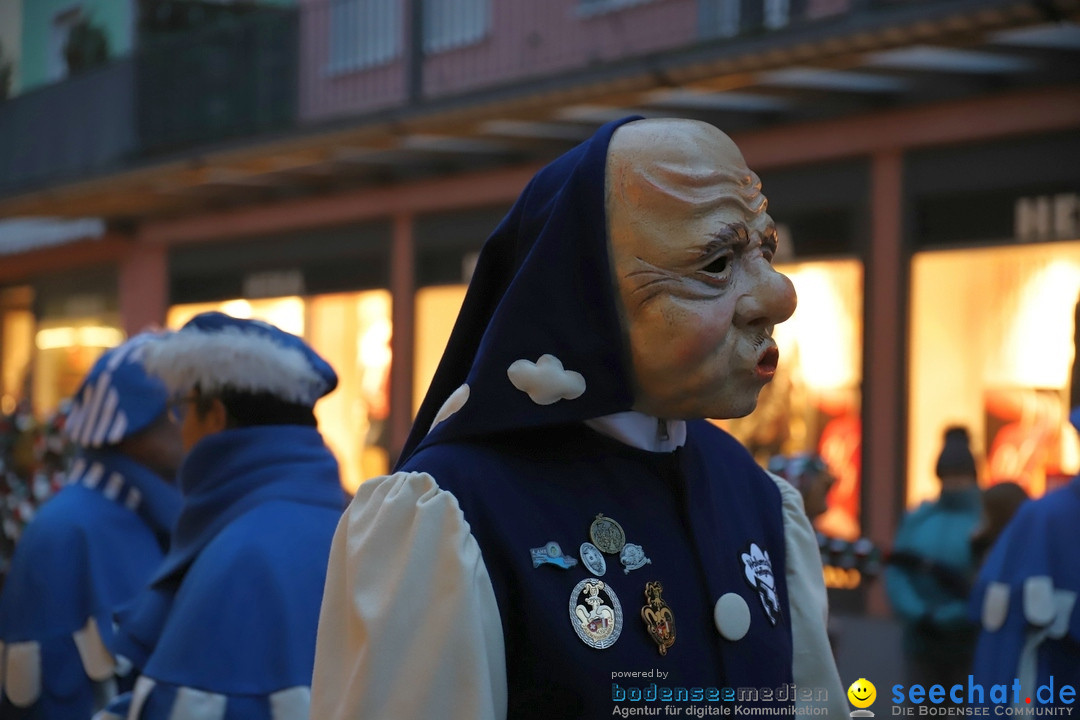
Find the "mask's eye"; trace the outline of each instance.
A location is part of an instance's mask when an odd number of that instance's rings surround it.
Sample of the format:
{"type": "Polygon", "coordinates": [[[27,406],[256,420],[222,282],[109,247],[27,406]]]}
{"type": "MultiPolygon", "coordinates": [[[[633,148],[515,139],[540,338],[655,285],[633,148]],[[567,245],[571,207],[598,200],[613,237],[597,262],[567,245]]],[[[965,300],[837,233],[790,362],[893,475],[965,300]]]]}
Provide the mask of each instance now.
{"type": "Polygon", "coordinates": [[[776,231],[773,227],[763,235],[762,242],[762,255],[771,263],[777,250],[778,238],[776,231]]]}
{"type": "Polygon", "coordinates": [[[703,271],[716,274],[720,274],[726,271],[729,265],[730,258],[725,255],[715,259],[703,268],[703,271]]]}

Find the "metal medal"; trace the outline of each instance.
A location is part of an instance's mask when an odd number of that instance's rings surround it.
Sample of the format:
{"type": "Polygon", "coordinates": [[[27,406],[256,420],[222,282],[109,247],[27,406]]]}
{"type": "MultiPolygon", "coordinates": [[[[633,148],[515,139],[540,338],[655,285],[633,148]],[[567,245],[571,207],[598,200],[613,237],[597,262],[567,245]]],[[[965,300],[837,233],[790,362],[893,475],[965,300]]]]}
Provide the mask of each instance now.
{"type": "Polygon", "coordinates": [[[605,517],[602,513],[597,515],[590,527],[589,533],[592,543],[603,552],[609,554],[618,554],[626,543],[626,535],[620,524],[611,518],[605,517]]]}
{"type": "Polygon", "coordinates": [[[549,541],[544,547],[536,548],[532,548],[530,552],[534,568],[538,567],[542,564],[552,564],[565,569],[571,568],[577,565],[577,560],[563,553],[559,544],[553,541],[549,541]]]}
{"type": "Polygon", "coordinates": [[[645,587],[646,605],[641,608],[641,616],[646,625],[648,633],[657,645],[661,656],[666,655],[669,648],[674,644],[676,636],[675,622],[672,611],[661,596],[663,588],[659,581],[647,582],[645,587]]]}
{"type": "Polygon", "coordinates": [[[651,564],[651,559],[645,556],[643,549],[640,545],[634,544],[626,544],[623,548],[620,557],[620,561],[624,566],[624,574],[629,574],[630,571],[643,567],[646,564],[651,564]]]}
{"type": "Polygon", "coordinates": [[[595,649],[604,649],[613,645],[620,636],[623,624],[623,614],[620,603],[612,589],[599,579],[587,579],[579,582],[572,591],[569,602],[569,615],[575,631],[581,640],[587,645],[595,649]]]}
{"type": "Polygon", "coordinates": [[[589,542],[581,543],[579,550],[579,555],[585,567],[594,575],[599,577],[604,575],[606,571],[606,561],[601,552],[596,546],[589,542]]]}

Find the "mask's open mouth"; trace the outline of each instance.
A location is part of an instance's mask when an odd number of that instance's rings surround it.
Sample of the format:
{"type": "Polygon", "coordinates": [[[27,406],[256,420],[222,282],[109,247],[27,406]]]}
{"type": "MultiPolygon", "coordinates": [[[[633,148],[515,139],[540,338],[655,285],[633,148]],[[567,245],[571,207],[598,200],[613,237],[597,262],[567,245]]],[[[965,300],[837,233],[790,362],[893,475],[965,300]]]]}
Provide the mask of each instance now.
{"type": "Polygon", "coordinates": [[[758,377],[764,379],[771,379],[774,375],[777,369],[779,357],[779,353],[777,348],[774,346],[766,349],[759,358],[755,370],[758,377]]]}

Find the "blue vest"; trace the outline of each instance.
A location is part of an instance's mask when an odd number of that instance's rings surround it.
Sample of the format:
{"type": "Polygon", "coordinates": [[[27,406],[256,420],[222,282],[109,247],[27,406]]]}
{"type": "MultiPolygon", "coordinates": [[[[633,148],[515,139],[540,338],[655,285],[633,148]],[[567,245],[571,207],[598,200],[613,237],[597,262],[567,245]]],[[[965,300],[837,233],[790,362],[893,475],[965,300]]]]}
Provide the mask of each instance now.
{"type": "Polygon", "coordinates": [[[621,693],[634,688],[644,693],[715,688],[722,696],[725,688],[779,689],[792,682],[792,644],[785,576],[785,550],[779,490],[732,437],[705,422],[689,423],[687,445],[673,453],[653,453],[633,448],[581,426],[565,426],[505,434],[485,441],[440,444],[420,450],[402,469],[430,473],[442,488],[456,495],[491,575],[505,636],[510,718],[608,717],[621,693]],[[579,582],[592,576],[581,561],[569,569],[548,562],[534,567],[530,551],[556,541],[564,553],[577,559],[580,545],[589,540],[589,526],[599,513],[619,522],[628,542],[640,545],[651,562],[628,572],[615,554],[606,556],[607,570],[600,578],[620,602],[624,625],[614,645],[596,650],[580,640],[571,623],[572,591],[579,582]],[[646,582],[659,581],[675,620],[676,640],[663,656],[641,617],[646,582]],[[744,556],[754,544],[769,554],[780,608],[773,623],[758,588],[750,584],[744,556]],[[749,631],[737,642],[722,638],[714,621],[714,605],[726,593],[738,593],[750,611],[749,631]],[[653,673],[642,677],[615,675],[632,672],[653,673]]]}

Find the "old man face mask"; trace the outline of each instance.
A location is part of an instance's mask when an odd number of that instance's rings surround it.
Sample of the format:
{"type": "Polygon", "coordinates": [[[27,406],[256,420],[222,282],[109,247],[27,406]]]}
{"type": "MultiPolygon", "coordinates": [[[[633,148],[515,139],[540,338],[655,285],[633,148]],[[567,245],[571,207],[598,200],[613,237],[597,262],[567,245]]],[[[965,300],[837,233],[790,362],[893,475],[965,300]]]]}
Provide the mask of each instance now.
{"type": "Polygon", "coordinates": [[[790,281],[771,266],[777,237],[757,176],[749,170],[736,145],[718,129],[695,120],[643,120],[622,126],[615,132],[608,150],[606,186],[611,261],[627,331],[635,385],[635,409],[661,418],[742,417],[754,409],[760,389],[771,380],[777,366],[778,354],[771,330],[795,311],[796,297],[790,281]]]}

